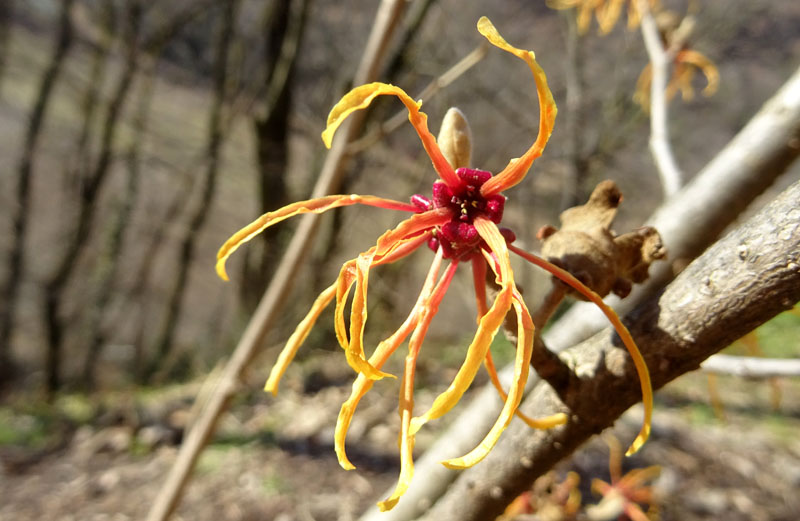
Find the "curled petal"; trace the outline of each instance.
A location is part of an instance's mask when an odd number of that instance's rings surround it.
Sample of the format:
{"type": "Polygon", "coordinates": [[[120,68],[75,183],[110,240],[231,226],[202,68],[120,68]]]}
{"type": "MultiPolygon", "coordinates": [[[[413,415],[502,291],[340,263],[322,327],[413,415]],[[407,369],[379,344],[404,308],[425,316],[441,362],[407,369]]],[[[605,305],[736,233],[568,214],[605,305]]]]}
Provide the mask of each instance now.
{"type": "MultiPolygon", "coordinates": [[[[426,302],[433,290],[443,257],[441,250],[435,257],[416,302],[410,313],[402,325],[391,336],[380,343],[369,359],[369,363],[379,370],[390,356],[414,329],[419,321],[426,302]]],[[[360,400],[372,386],[374,381],[369,379],[363,374],[359,374],[352,386],[351,395],[342,406],[337,420],[334,439],[335,443],[335,449],[340,465],[347,470],[355,468],[346,456],[345,447],[345,438],[355,410],[360,400]]]]}
{"type": "Polygon", "coordinates": [[[396,488],[390,496],[377,504],[380,511],[384,512],[392,509],[407,490],[413,477],[414,470],[413,459],[413,452],[415,437],[410,432],[410,425],[413,412],[413,384],[416,360],[416,356],[410,353],[406,358],[404,375],[400,393],[400,403],[401,429],[399,443],[400,447],[401,469],[396,488]]]}
{"type": "Polygon", "coordinates": [[[225,265],[227,258],[243,244],[249,241],[267,228],[295,215],[307,213],[321,213],[334,208],[359,204],[384,208],[415,212],[416,208],[411,204],[378,197],[352,194],[350,195],[332,195],[293,203],[272,212],[265,213],[254,221],[238,231],[225,242],[217,253],[216,271],[222,280],[228,280],[225,265]]]}
{"type": "Polygon", "coordinates": [[[628,456],[638,451],[648,438],[650,433],[653,405],[653,396],[651,380],[647,366],[638,348],[629,331],[621,321],[615,311],[606,304],[599,295],[586,286],[568,272],[537,256],[509,244],[509,249],[523,258],[549,272],[573,288],[600,308],[609,320],[625,346],[633,362],[639,377],[644,408],[644,419],[642,428],[626,452],[628,456]]]}
{"type": "Polygon", "coordinates": [[[376,370],[365,358],[362,341],[364,328],[366,321],[366,286],[369,268],[374,265],[392,262],[422,244],[422,240],[419,236],[450,219],[450,210],[440,208],[414,215],[398,224],[395,228],[384,233],[370,250],[361,254],[359,258],[346,262],[341,269],[337,285],[334,325],[338,341],[346,353],[348,362],[356,372],[363,373],[370,379],[378,379],[391,375],[376,370]],[[351,309],[351,334],[348,340],[344,318],[344,311],[351,287],[359,280],[351,309]],[[408,244],[414,244],[415,248],[410,248],[408,244]]]}
{"type": "MultiPolygon", "coordinates": [[[[600,29],[601,34],[608,34],[613,28],[620,16],[625,0],[610,0],[603,6],[598,6],[597,8],[596,15],[600,29]]],[[[631,4],[635,4],[639,0],[631,0],[631,4]]],[[[630,11],[629,13],[628,21],[631,22],[630,11]]]]}
{"type": "Polygon", "coordinates": [[[531,51],[522,50],[508,44],[498,32],[488,18],[482,17],[478,22],[478,31],[493,45],[518,57],[527,63],[533,74],[538,94],[540,113],[539,132],[536,140],[523,156],[512,160],[503,171],[493,177],[481,187],[481,194],[486,197],[496,194],[517,184],[525,177],[533,161],[540,156],[552,133],[557,110],[552,94],[547,83],[546,75],[535,59],[535,54],[531,51]]]}
{"type": "MultiPolygon", "coordinates": [[[[542,418],[535,419],[526,415],[518,409],[514,412],[520,419],[530,427],[536,429],[549,429],[566,423],[567,419],[567,415],[563,413],[557,413],[553,415],[542,418]]],[[[504,402],[508,399],[508,395],[503,389],[496,370],[490,351],[487,355],[485,362],[486,367],[493,385],[504,402]]]]}
{"type": "Polygon", "coordinates": [[[409,352],[405,361],[404,379],[400,394],[400,405],[401,427],[400,440],[401,470],[397,485],[390,497],[378,504],[380,511],[386,511],[394,507],[399,499],[407,490],[413,475],[413,449],[415,441],[414,432],[411,428],[413,409],[413,393],[416,362],[423,340],[456,271],[458,265],[458,261],[453,260],[422,308],[420,318],[409,342],[409,352]]]}
{"type": "Polygon", "coordinates": [[[530,315],[518,292],[514,291],[513,304],[516,313],[518,326],[518,337],[517,354],[515,359],[514,376],[511,388],[507,396],[501,413],[493,426],[478,446],[463,457],[450,459],[442,463],[449,468],[461,469],[473,466],[484,458],[496,444],[502,432],[506,429],[514,415],[521,401],[528,376],[533,343],[534,325],[530,315]]]}
{"type": "Polygon", "coordinates": [[[287,342],[277,361],[271,370],[270,374],[265,386],[265,390],[275,395],[277,394],[279,382],[291,362],[295,356],[297,351],[307,337],[309,333],[322,311],[326,308],[336,295],[336,284],[334,283],[326,289],[318,296],[307,315],[299,324],[287,342]]]}
{"type": "Polygon", "coordinates": [[[459,183],[453,168],[448,162],[428,128],[427,115],[419,110],[422,102],[416,102],[402,89],[393,85],[377,82],[356,87],[349,92],[333,107],[329,115],[326,129],[321,134],[326,147],[330,148],[334,133],[344,120],[353,112],[368,107],[377,96],[384,95],[396,95],[406,107],[409,113],[409,120],[417,132],[427,153],[431,160],[436,171],[443,181],[449,185],[456,187],[459,183]]]}
{"type": "Polygon", "coordinates": [[[475,227],[480,235],[501,260],[500,275],[497,281],[501,288],[491,307],[480,319],[476,333],[468,349],[465,360],[449,387],[438,396],[429,410],[422,415],[413,419],[411,429],[412,434],[417,432],[424,424],[445,414],[455,405],[472,382],[486,355],[493,339],[501,325],[512,304],[513,276],[505,241],[494,223],[485,218],[479,217],[474,220],[475,227]]]}
{"type": "Polygon", "coordinates": [[[675,59],[676,62],[694,65],[702,71],[706,78],[707,84],[703,91],[704,96],[711,96],[716,92],[719,82],[719,73],[717,68],[711,60],[701,53],[690,49],[680,51],[675,59]]]}

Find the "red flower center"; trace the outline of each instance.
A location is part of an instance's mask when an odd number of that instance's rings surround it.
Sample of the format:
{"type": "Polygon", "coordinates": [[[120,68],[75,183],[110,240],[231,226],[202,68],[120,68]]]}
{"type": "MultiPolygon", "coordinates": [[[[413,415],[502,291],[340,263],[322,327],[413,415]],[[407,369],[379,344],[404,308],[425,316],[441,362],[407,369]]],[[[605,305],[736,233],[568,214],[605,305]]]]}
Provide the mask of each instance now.
{"type": "MultiPolygon", "coordinates": [[[[480,187],[493,176],[490,172],[476,169],[460,168],[455,171],[461,184],[453,188],[442,181],[435,181],[432,188],[432,199],[419,194],[411,196],[411,202],[422,212],[437,208],[447,208],[452,214],[451,220],[435,229],[428,245],[434,252],[441,246],[445,257],[461,260],[467,259],[483,245],[483,241],[479,235],[473,223],[475,218],[480,216],[487,218],[495,223],[501,223],[506,197],[498,194],[487,197],[481,196],[480,187]]],[[[514,233],[507,229],[500,229],[508,242],[514,242],[514,233]]]]}

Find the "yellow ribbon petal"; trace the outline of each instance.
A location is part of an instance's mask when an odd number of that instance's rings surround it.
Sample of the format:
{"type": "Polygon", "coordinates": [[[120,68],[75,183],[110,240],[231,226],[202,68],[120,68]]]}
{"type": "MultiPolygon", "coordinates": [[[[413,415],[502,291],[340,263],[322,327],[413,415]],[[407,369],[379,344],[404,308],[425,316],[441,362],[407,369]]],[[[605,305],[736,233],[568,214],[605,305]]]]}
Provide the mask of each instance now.
{"type": "Polygon", "coordinates": [[[515,359],[514,376],[512,384],[500,414],[494,425],[477,447],[464,456],[447,460],[442,462],[447,468],[460,469],[471,467],[485,458],[498,441],[499,437],[509,424],[515,413],[521,401],[528,376],[533,343],[534,325],[529,313],[518,293],[515,290],[513,302],[517,318],[518,328],[518,335],[517,354],[515,359]]]}
{"type": "Polygon", "coordinates": [[[307,315],[298,325],[281,352],[277,361],[271,370],[270,374],[265,386],[265,390],[275,395],[277,394],[279,382],[291,362],[295,356],[297,351],[307,337],[310,331],[321,313],[329,304],[335,296],[336,292],[336,282],[322,292],[316,299],[307,315]]]}
{"type": "MultiPolygon", "coordinates": [[[[391,336],[380,343],[368,362],[379,370],[391,355],[416,327],[422,314],[425,303],[430,296],[436,281],[443,257],[440,250],[434,258],[416,303],[402,325],[391,336]]],[[[345,447],[345,438],[356,408],[360,400],[372,386],[374,381],[369,379],[363,374],[359,374],[353,384],[351,394],[347,401],[341,407],[335,430],[335,449],[340,465],[347,470],[355,468],[346,456],[345,447]]]]}
{"type": "Polygon", "coordinates": [[[454,171],[439,148],[435,138],[428,129],[427,115],[419,110],[422,102],[416,102],[402,89],[393,85],[378,82],[358,86],[349,92],[334,106],[329,115],[326,129],[322,133],[322,140],[327,148],[331,147],[333,136],[340,125],[351,113],[368,107],[377,96],[384,95],[395,95],[405,105],[409,113],[409,120],[417,132],[427,153],[431,160],[436,171],[443,181],[451,186],[458,186],[460,182],[454,171]]]}
{"type": "Polygon", "coordinates": [[[378,504],[380,510],[385,511],[394,507],[399,499],[407,490],[413,475],[413,450],[415,439],[414,432],[411,428],[413,409],[413,399],[414,377],[417,358],[431,322],[438,311],[439,306],[450,284],[458,266],[458,261],[452,261],[448,268],[429,297],[421,308],[420,318],[409,342],[409,352],[405,361],[404,379],[400,394],[400,403],[399,407],[401,419],[400,448],[401,458],[401,470],[397,485],[391,496],[378,504]]]}
{"type": "Polygon", "coordinates": [[[498,32],[489,19],[482,16],[478,23],[478,31],[493,45],[518,57],[527,63],[533,74],[537,90],[540,113],[539,132],[536,140],[523,156],[512,160],[503,171],[489,179],[481,188],[481,194],[486,197],[496,194],[517,184],[524,178],[534,160],[540,156],[552,133],[557,111],[553,97],[548,85],[546,75],[535,59],[535,54],[531,51],[522,50],[508,44],[498,32]]]}
{"type": "Polygon", "coordinates": [[[353,194],[349,195],[332,195],[293,203],[271,212],[266,213],[251,223],[241,229],[228,239],[219,250],[217,255],[216,270],[222,280],[229,280],[225,268],[227,258],[243,244],[249,241],[267,228],[284,220],[299,214],[310,213],[321,213],[336,208],[357,204],[409,211],[417,211],[411,204],[378,197],[353,194]]]}
{"type": "Polygon", "coordinates": [[[508,253],[505,241],[494,223],[487,219],[480,217],[474,220],[474,224],[479,234],[504,262],[501,266],[501,275],[498,279],[501,289],[489,310],[480,319],[478,327],[472,342],[469,347],[464,362],[449,387],[438,396],[429,410],[422,415],[412,420],[411,433],[415,433],[427,422],[442,416],[452,409],[470,385],[485,358],[492,341],[511,306],[513,285],[513,276],[508,259],[508,253]]]}
{"type": "Polygon", "coordinates": [[[579,292],[590,301],[597,305],[610,321],[626,348],[633,362],[639,377],[644,408],[644,420],[641,430],[628,449],[626,455],[631,455],[638,451],[648,438],[650,433],[653,407],[653,397],[652,386],[648,369],[639,349],[626,326],[622,323],[616,312],[605,303],[600,296],[581,282],[568,272],[533,254],[520,249],[512,245],[508,245],[511,250],[530,262],[546,270],[579,292]]]}
{"type": "Polygon", "coordinates": [[[702,71],[706,78],[707,84],[703,91],[704,96],[712,96],[716,91],[719,84],[719,72],[716,66],[711,60],[701,53],[690,49],[686,49],[678,53],[676,57],[676,62],[684,63],[694,65],[702,71]]]}
{"type": "MultiPolygon", "coordinates": [[[[530,427],[534,429],[550,429],[566,423],[567,419],[567,415],[563,413],[557,413],[553,415],[536,419],[529,417],[518,409],[514,412],[520,419],[530,427]]],[[[504,402],[508,399],[508,394],[504,391],[492,359],[491,351],[488,351],[485,365],[489,374],[491,382],[504,402]]]]}

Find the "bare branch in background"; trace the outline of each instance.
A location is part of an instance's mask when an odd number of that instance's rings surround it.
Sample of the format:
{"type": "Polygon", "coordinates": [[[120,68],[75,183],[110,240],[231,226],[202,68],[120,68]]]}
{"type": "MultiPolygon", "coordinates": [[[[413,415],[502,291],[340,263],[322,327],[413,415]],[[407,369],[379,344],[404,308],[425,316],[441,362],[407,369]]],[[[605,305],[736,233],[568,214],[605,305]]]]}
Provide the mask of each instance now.
{"type": "MultiPolygon", "coordinates": [[[[177,506],[197,459],[216,427],[217,421],[236,392],[242,376],[280,312],[293,283],[302,259],[309,249],[319,222],[318,217],[310,213],[302,219],[261,301],[243,334],[202,412],[184,440],[177,457],[163,486],[154,501],[147,517],[147,521],[162,521],[168,518],[177,506]]],[[[405,4],[405,0],[383,0],[378,8],[376,18],[357,72],[354,78],[354,84],[368,83],[375,80],[389,41],[400,20],[405,4]]],[[[339,130],[340,136],[334,141],[311,196],[318,197],[335,191],[343,176],[347,145],[359,132],[364,120],[356,113],[339,130]]]]}
{"type": "Polygon", "coordinates": [[[794,377],[800,376],[800,359],[777,359],[757,357],[751,357],[716,354],[702,363],[701,368],[704,372],[751,378],[794,377]]]}
{"type": "Polygon", "coordinates": [[[683,183],[684,175],[681,171],[673,154],[669,136],[667,88],[670,71],[670,65],[678,49],[672,46],[665,49],[647,0],[638,0],[641,14],[641,28],[646,50],[649,57],[651,66],[650,119],[650,149],[660,177],[665,200],[674,195],[680,188],[683,183]]]}
{"type": "MultiPolygon", "coordinates": [[[[800,213],[796,209],[800,194],[800,182],[796,182],[751,219],[715,244],[683,271],[663,293],[646,301],[627,317],[626,324],[642,349],[656,389],[686,372],[696,369],[708,357],[800,300],[800,213]],[[745,256],[740,255],[742,243],[750,248],[745,256]]],[[[611,425],[629,407],[642,398],[633,367],[615,335],[606,330],[564,353],[581,378],[571,381],[568,389],[559,396],[547,385],[539,385],[520,407],[524,413],[541,415],[569,411],[570,419],[566,425],[547,431],[534,431],[520,422],[513,423],[484,462],[461,473],[456,481],[422,519],[442,521],[476,521],[494,518],[537,478],[591,437],[611,425]]]]}
{"type": "Polygon", "coordinates": [[[566,13],[563,17],[566,21],[567,28],[566,41],[565,82],[566,93],[564,121],[566,138],[565,149],[566,169],[562,191],[560,209],[564,210],[579,204],[581,180],[587,175],[587,162],[582,154],[584,125],[582,116],[583,90],[582,36],[579,32],[577,18],[570,13],[566,13]]]}
{"type": "MultiPolygon", "coordinates": [[[[265,75],[263,93],[259,97],[259,107],[251,112],[258,152],[258,185],[260,194],[259,207],[263,213],[282,206],[288,203],[286,180],[289,155],[290,115],[293,103],[294,75],[298,52],[306,23],[308,4],[307,0],[281,0],[265,7],[263,29],[268,38],[265,60],[265,75]]],[[[244,258],[240,290],[241,300],[247,313],[254,311],[269,280],[271,270],[280,259],[281,246],[285,241],[285,229],[276,228],[266,230],[258,242],[263,246],[259,249],[248,249],[244,258]]]]}
{"type": "MultiPolygon", "coordinates": [[[[637,288],[624,300],[613,299],[609,301],[619,314],[624,314],[654,292],[666,285],[682,267],[708,247],[739,214],[793,164],[800,154],[800,69],[799,67],[779,90],[729,143],[677,194],[664,203],[644,223],[659,230],[668,252],[669,263],[653,266],[650,279],[637,288]]],[[[587,338],[605,326],[605,318],[590,307],[578,302],[558,322],[553,324],[545,337],[548,346],[556,350],[563,349],[587,338]]]]}

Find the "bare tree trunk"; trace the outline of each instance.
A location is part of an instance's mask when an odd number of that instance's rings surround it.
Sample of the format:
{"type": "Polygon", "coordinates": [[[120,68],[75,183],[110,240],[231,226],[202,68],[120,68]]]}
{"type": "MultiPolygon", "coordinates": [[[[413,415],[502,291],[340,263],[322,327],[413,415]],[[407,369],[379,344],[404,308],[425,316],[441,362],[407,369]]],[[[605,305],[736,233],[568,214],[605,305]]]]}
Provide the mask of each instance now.
{"type": "Polygon", "coordinates": [[[8,59],[8,49],[13,16],[14,0],[3,0],[0,4],[0,98],[2,93],[2,87],[8,59]]]}
{"type": "Polygon", "coordinates": [[[138,41],[142,14],[140,0],[131,0],[127,6],[126,19],[128,23],[126,40],[126,56],[123,73],[116,86],[105,117],[98,159],[92,170],[81,179],[81,196],[76,227],[63,255],[53,275],[46,285],[45,292],[45,314],[48,345],[47,349],[46,380],[47,391],[51,394],[58,390],[61,384],[59,372],[64,338],[64,325],[61,313],[66,285],[75,269],[80,255],[87,243],[93,218],[98,206],[99,195],[110,170],[116,133],[123,108],[138,68],[138,41]]]}
{"type": "Polygon", "coordinates": [[[195,243],[208,215],[215,191],[220,155],[224,138],[223,131],[223,112],[225,105],[229,50],[234,37],[236,11],[239,0],[227,0],[223,5],[223,14],[217,46],[214,67],[214,92],[209,122],[207,147],[208,163],[202,187],[201,199],[193,211],[181,241],[178,266],[174,284],[168,299],[167,309],[156,342],[156,350],[143,375],[147,381],[157,374],[166,376],[169,368],[164,366],[174,346],[174,340],[189,273],[193,260],[195,243]]]}
{"type": "Polygon", "coordinates": [[[81,103],[81,110],[83,117],[81,128],[75,147],[74,163],[68,164],[65,182],[68,188],[80,187],[82,173],[89,171],[91,163],[90,145],[92,138],[92,126],[100,101],[101,89],[105,79],[107,69],[108,59],[111,52],[116,31],[116,14],[113,0],[105,0],[100,7],[101,29],[100,27],[101,36],[95,44],[92,50],[91,63],[86,91],[81,103]]]}
{"type": "Polygon", "coordinates": [[[152,103],[155,79],[157,58],[153,58],[146,67],[133,124],[133,140],[126,155],[127,175],[127,189],[123,199],[119,204],[116,216],[109,231],[107,252],[105,260],[100,267],[98,277],[98,293],[96,301],[90,312],[87,328],[88,350],[83,369],[83,383],[90,390],[94,389],[96,381],[96,367],[103,345],[108,341],[109,333],[103,329],[102,321],[112,297],[112,283],[118,276],[125,230],[129,227],[131,215],[139,194],[140,157],[152,103]]]}
{"type": "MultiPolygon", "coordinates": [[[[702,361],[800,300],[800,213],[796,210],[800,196],[800,182],[797,182],[746,223],[716,243],[676,278],[664,292],[649,299],[626,318],[625,322],[642,350],[650,370],[654,387],[658,388],[685,373],[697,369],[702,361]]],[[[536,479],[593,435],[608,427],[628,408],[642,398],[633,365],[611,331],[605,330],[568,351],[575,373],[569,383],[557,391],[547,385],[539,385],[523,404],[523,412],[539,415],[568,411],[571,420],[565,425],[549,431],[532,431],[520,422],[514,422],[485,461],[464,472],[422,519],[442,521],[475,521],[494,518],[536,479]]]]}
{"type": "Polygon", "coordinates": [[[61,73],[65,58],[73,42],[73,26],[70,13],[75,0],[64,0],[61,5],[58,34],[55,47],[48,66],[43,75],[26,133],[17,176],[17,205],[12,209],[13,231],[14,235],[8,261],[9,269],[7,277],[0,294],[0,382],[8,382],[13,371],[10,344],[13,331],[19,287],[23,273],[23,255],[29,216],[31,179],[33,174],[33,166],[41,137],[43,122],[52,97],[53,89],[61,73]]]}
{"type": "MultiPolygon", "coordinates": [[[[281,0],[264,9],[264,32],[267,36],[267,46],[265,58],[267,85],[263,99],[264,113],[256,115],[253,119],[256,135],[258,154],[260,200],[262,213],[285,205],[288,201],[285,180],[288,156],[289,118],[292,104],[293,74],[298,49],[301,41],[306,18],[308,4],[307,0],[281,0]]],[[[244,278],[239,290],[246,310],[249,314],[254,310],[269,280],[271,272],[279,258],[282,229],[267,229],[261,240],[263,248],[259,259],[253,259],[249,253],[244,264],[244,278]]]]}

